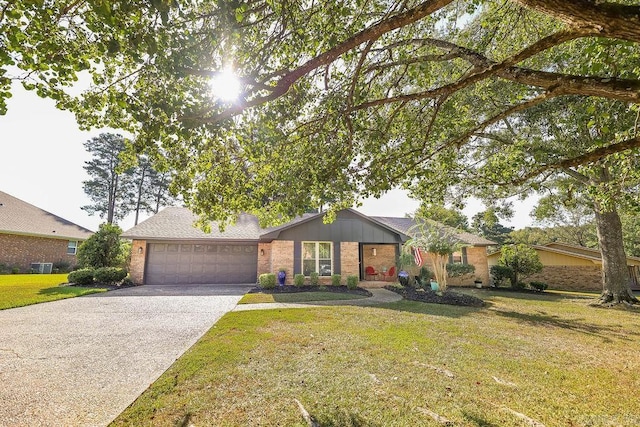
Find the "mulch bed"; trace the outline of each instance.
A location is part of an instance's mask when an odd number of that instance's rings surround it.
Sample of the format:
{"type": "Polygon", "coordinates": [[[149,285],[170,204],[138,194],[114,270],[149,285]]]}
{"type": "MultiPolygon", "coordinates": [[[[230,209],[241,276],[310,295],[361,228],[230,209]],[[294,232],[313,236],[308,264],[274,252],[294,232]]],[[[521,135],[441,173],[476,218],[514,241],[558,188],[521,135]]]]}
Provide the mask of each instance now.
{"type": "Polygon", "coordinates": [[[372,296],[371,292],[365,289],[359,287],[355,289],[350,289],[343,285],[339,286],[324,285],[311,286],[313,285],[307,285],[299,287],[292,285],[284,285],[282,286],[276,285],[276,287],[271,289],[265,289],[258,286],[251,289],[248,293],[259,293],[272,294],[287,293],[310,292],[322,292],[343,293],[367,296],[372,296]]]}
{"type": "Polygon", "coordinates": [[[424,290],[411,287],[403,287],[385,286],[385,288],[401,295],[404,299],[429,303],[445,304],[452,305],[462,306],[483,307],[485,304],[483,300],[479,298],[470,295],[458,293],[454,291],[448,290],[441,295],[431,290],[424,290]]]}

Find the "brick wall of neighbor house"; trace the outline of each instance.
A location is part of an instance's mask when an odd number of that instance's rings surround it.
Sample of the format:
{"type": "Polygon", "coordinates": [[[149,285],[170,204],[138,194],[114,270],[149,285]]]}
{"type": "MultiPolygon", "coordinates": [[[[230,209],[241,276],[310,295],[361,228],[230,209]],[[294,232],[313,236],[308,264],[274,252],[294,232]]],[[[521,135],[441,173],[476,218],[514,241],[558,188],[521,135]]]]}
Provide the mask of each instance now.
{"type": "Polygon", "coordinates": [[[76,255],[69,255],[66,253],[69,240],[6,234],[0,234],[0,263],[21,268],[25,272],[30,269],[30,264],[36,262],[50,262],[52,263],[61,261],[70,263],[71,266],[75,266],[77,262],[76,255]]]}
{"type": "MultiPolygon", "coordinates": [[[[368,244],[363,246],[363,267],[372,266],[376,271],[381,272],[383,269],[388,270],[393,266],[395,266],[396,260],[396,251],[397,245],[393,244],[368,244]],[[371,254],[374,247],[376,250],[376,255],[371,254]]],[[[376,280],[372,277],[367,277],[364,278],[370,280],[376,280]]],[[[383,276],[379,275],[377,280],[382,280],[383,276]]]]}
{"type": "Polygon", "coordinates": [[[271,261],[271,243],[258,243],[258,249],[257,272],[258,277],[259,275],[272,272],[271,261]],[[264,255],[261,253],[264,252],[264,255]]]}
{"type": "Polygon", "coordinates": [[[147,254],[147,242],[144,240],[133,240],[131,248],[131,258],[129,268],[129,272],[131,279],[134,283],[139,285],[144,283],[144,274],[145,262],[147,254]],[[140,253],[140,247],[143,250],[140,253]]]}
{"type": "Polygon", "coordinates": [[[525,283],[536,281],[544,282],[548,284],[550,289],[567,290],[579,290],[598,291],[602,290],[602,282],[601,267],[597,265],[589,266],[545,266],[541,272],[530,276],[524,279],[525,283]]]}
{"type": "Polygon", "coordinates": [[[359,259],[359,242],[341,242],[340,247],[340,259],[341,269],[340,273],[345,284],[348,276],[351,275],[355,275],[359,277],[360,268],[359,259]]]}
{"type": "MultiPolygon", "coordinates": [[[[490,282],[489,267],[487,261],[486,247],[466,247],[467,257],[467,263],[475,266],[475,270],[474,273],[465,275],[458,277],[452,277],[447,279],[448,285],[457,286],[473,286],[475,278],[478,277],[482,280],[483,286],[488,286],[490,282]]],[[[427,254],[423,254],[425,265],[431,272],[433,269],[431,258],[427,254]]]]}
{"type": "Polygon", "coordinates": [[[294,241],[275,240],[271,242],[271,272],[276,273],[276,275],[280,268],[286,269],[286,284],[293,284],[294,251],[294,241]]]}

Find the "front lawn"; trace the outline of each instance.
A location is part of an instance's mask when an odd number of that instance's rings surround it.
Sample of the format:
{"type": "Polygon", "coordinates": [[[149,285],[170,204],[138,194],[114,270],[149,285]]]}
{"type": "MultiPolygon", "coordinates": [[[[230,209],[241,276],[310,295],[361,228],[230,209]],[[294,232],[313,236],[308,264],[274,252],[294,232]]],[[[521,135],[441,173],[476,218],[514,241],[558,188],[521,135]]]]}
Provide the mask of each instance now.
{"type": "Polygon", "coordinates": [[[0,310],[68,298],[74,297],[87,294],[106,291],[105,289],[95,288],[85,288],[73,286],[60,287],[59,284],[67,282],[67,274],[27,274],[25,275],[0,275],[0,310]]]}
{"type": "Polygon", "coordinates": [[[339,307],[233,312],[226,315],[118,418],[113,425],[307,426],[297,402],[323,426],[410,426],[441,425],[446,419],[456,426],[640,426],[640,410],[636,391],[640,389],[640,315],[634,312],[586,307],[590,298],[479,291],[468,291],[488,302],[484,309],[402,301],[381,307],[339,307]]]}
{"type": "Polygon", "coordinates": [[[312,302],[321,301],[348,300],[366,298],[366,295],[361,295],[345,293],[325,292],[300,292],[298,293],[282,293],[278,294],[250,293],[245,295],[239,302],[239,304],[272,303],[291,303],[312,302]]]}

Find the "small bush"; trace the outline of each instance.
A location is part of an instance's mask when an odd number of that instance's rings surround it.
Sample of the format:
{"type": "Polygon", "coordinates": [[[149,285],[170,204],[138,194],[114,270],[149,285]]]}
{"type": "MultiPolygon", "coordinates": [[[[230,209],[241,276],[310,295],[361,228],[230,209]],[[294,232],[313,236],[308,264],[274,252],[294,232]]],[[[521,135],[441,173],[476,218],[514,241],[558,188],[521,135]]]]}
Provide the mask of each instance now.
{"type": "Polygon", "coordinates": [[[339,274],[335,274],[331,276],[331,280],[332,286],[340,286],[341,284],[341,275],[339,274]]]}
{"type": "Polygon", "coordinates": [[[68,282],[80,285],[89,285],[93,283],[94,274],[94,270],[90,268],[86,268],[84,269],[80,269],[69,273],[68,278],[68,282]]]}
{"type": "Polygon", "coordinates": [[[446,267],[447,273],[449,277],[458,277],[463,276],[467,274],[471,274],[475,272],[475,266],[471,264],[453,263],[455,264],[447,264],[446,267]]]}
{"type": "Polygon", "coordinates": [[[294,285],[298,287],[300,287],[304,286],[304,284],[305,276],[302,274],[295,274],[294,277],[294,285]]]}
{"type": "Polygon", "coordinates": [[[66,261],[59,261],[53,263],[53,271],[55,271],[59,273],[68,273],[72,271],[71,263],[66,261]]]}
{"type": "Polygon", "coordinates": [[[259,283],[262,288],[267,289],[271,289],[275,288],[276,284],[276,275],[273,273],[264,273],[266,274],[261,274],[259,277],[259,283]]]}
{"type": "Polygon", "coordinates": [[[498,265],[493,265],[490,269],[490,273],[493,279],[494,286],[499,287],[506,280],[510,280],[513,275],[513,270],[509,267],[498,265]]]}
{"type": "Polygon", "coordinates": [[[356,275],[350,275],[348,276],[347,277],[347,285],[348,289],[356,289],[358,286],[359,281],[359,277],[356,275]]]}
{"type": "Polygon", "coordinates": [[[105,283],[114,283],[122,281],[127,275],[127,271],[125,269],[116,267],[102,267],[94,270],[94,275],[93,277],[96,282],[105,283]]]}
{"type": "Polygon", "coordinates": [[[13,267],[11,270],[12,274],[20,274],[21,271],[19,267],[13,267]]]}
{"type": "Polygon", "coordinates": [[[319,274],[316,272],[312,272],[310,275],[310,284],[313,286],[318,286],[319,282],[319,274]]]}
{"type": "Polygon", "coordinates": [[[547,289],[548,288],[548,284],[544,282],[533,281],[529,283],[530,288],[541,292],[547,289]]]}

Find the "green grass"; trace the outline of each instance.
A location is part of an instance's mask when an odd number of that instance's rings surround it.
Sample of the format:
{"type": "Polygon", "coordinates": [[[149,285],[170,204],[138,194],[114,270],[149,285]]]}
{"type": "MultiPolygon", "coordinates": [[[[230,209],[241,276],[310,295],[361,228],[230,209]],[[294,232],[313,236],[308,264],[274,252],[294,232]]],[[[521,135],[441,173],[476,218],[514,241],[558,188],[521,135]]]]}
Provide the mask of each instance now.
{"type": "Polygon", "coordinates": [[[258,293],[246,294],[239,302],[239,304],[272,303],[290,303],[311,302],[320,301],[349,300],[365,298],[367,296],[346,293],[326,292],[305,292],[293,293],[271,294],[258,293]]]}
{"type": "Polygon", "coordinates": [[[486,308],[467,308],[403,301],[380,307],[339,307],[235,312],[229,313],[114,421],[114,425],[306,426],[294,398],[323,426],[439,426],[428,413],[445,417],[458,426],[516,426],[535,425],[522,419],[520,414],[548,426],[640,426],[640,416],[636,390],[640,389],[640,313],[587,307],[589,299],[578,296],[520,294],[469,290],[489,302],[486,308]]]}
{"type": "Polygon", "coordinates": [[[67,282],[67,274],[29,274],[27,275],[0,275],[0,310],[5,309],[24,306],[39,303],[74,297],[87,294],[107,291],[104,289],[94,288],[70,287],[60,287],[59,284],[67,282]]]}

